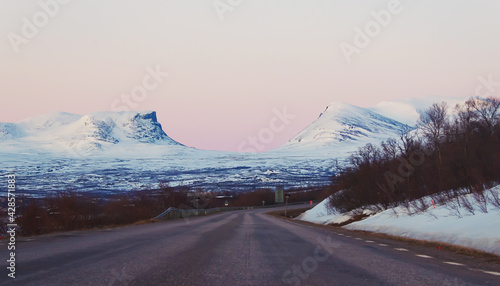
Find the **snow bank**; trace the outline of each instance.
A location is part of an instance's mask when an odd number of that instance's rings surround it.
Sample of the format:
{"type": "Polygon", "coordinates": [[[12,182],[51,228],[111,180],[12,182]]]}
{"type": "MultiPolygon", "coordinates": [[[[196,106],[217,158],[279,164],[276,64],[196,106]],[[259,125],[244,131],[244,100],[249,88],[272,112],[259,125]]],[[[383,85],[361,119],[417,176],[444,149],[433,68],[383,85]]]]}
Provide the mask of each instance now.
{"type": "MultiPolygon", "coordinates": [[[[373,215],[363,220],[343,226],[348,229],[369,231],[416,239],[448,243],[468,247],[493,253],[500,254],[500,210],[493,205],[490,200],[486,203],[487,213],[480,210],[472,195],[462,196],[468,199],[474,204],[474,215],[462,206],[454,209],[447,205],[437,205],[433,208],[430,198],[426,199],[429,206],[427,211],[415,213],[415,210],[402,207],[387,210],[373,215]]],[[[314,208],[300,216],[299,219],[316,223],[329,224],[333,221],[341,221],[345,216],[349,218],[350,214],[329,214],[325,207],[327,199],[314,208]]],[[[500,192],[500,186],[491,189],[500,192]]],[[[490,189],[487,193],[491,199],[490,189]]]]}
{"type": "Polygon", "coordinates": [[[351,218],[346,215],[340,215],[336,212],[328,207],[329,197],[318,204],[313,208],[299,215],[296,219],[310,222],[320,224],[329,224],[331,220],[336,220],[341,221],[337,223],[340,223],[346,221],[351,218]]]}
{"type": "Polygon", "coordinates": [[[353,218],[357,214],[362,213],[368,215],[374,213],[370,210],[358,210],[346,213],[340,213],[339,211],[328,206],[329,204],[329,197],[321,202],[313,208],[303,213],[294,219],[320,224],[340,224],[345,222],[353,218]]]}

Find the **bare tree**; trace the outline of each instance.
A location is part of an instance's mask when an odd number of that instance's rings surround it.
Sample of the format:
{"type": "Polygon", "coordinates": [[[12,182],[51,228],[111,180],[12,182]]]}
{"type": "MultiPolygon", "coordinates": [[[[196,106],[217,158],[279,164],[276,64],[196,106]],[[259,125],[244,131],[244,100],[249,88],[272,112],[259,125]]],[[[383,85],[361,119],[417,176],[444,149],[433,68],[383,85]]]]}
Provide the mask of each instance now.
{"type": "Polygon", "coordinates": [[[434,148],[435,147],[439,147],[440,140],[442,139],[445,134],[446,129],[448,124],[447,109],[447,102],[442,102],[440,103],[435,103],[430,107],[426,110],[420,113],[420,117],[417,123],[417,125],[423,133],[430,143],[435,144],[434,148]]]}
{"type": "Polygon", "coordinates": [[[477,113],[474,108],[474,100],[475,99],[471,98],[463,104],[457,104],[455,108],[456,112],[454,124],[454,139],[461,144],[462,152],[456,154],[457,158],[460,158],[464,171],[466,181],[468,185],[467,188],[469,189],[472,184],[471,179],[471,169],[469,156],[471,147],[471,140],[477,127],[477,120],[478,118],[477,113]]]}
{"type": "Polygon", "coordinates": [[[416,145],[416,141],[415,134],[411,131],[414,130],[410,127],[408,126],[404,128],[399,132],[399,134],[401,143],[398,147],[400,152],[404,157],[408,157],[409,155],[416,145]]]}
{"type": "Polygon", "coordinates": [[[398,144],[396,140],[391,138],[386,141],[381,142],[381,146],[384,158],[388,159],[389,160],[394,160],[397,158],[398,154],[398,144]]]}
{"type": "Polygon", "coordinates": [[[492,134],[495,127],[498,123],[500,119],[499,120],[500,103],[500,99],[494,97],[490,97],[483,99],[477,97],[472,99],[472,107],[476,110],[479,117],[486,127],[487,128],[488,136],[492,134]]]}
{"type": "Polygon", "coordinates": [[[441,150],[441,142],[445,135],[448,126],[447,105],[446,101],[439,103],[435,103],[425,111],[421,112],[417,125],[420,129],[427,140],[435,151],[437,155],[438,159],[438,185],[441,190],[442,185],[441,172],[442,161],[441,150]]]}

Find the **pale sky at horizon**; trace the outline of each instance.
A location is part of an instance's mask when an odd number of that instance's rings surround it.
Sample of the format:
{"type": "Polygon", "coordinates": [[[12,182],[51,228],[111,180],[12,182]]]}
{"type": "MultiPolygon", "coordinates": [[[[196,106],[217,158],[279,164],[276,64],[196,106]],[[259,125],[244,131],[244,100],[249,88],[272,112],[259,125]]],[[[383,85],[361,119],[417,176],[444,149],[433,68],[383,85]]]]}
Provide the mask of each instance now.
{"type": "Polygon", "coordinates": [[[491,74],[500,83],[500,1],[444,0],[401,0],[398,14],[392,14],[390,22],[370,39],[370,43],[347,61],[339,47],[342,42],[354,45],[355,27],[362,29],[375,18],[372,13],[387,9],[389,1],[275,0],[243,0],[220,18],[213,5],[213,0],[184,1],[66,0],[46,23],[25,43],[19,45],[17,54],[10,40],[14,33],[23,37],[24,16],[32,23],[34,14],[42,22],[44,12],[39,3],[56,2],[52,0],[32,1],[0,0],[0,99],[0,122],[14,122],[41,114],[61,111],[80,114],[111,110],[118,105],[124,106],[121,96],[144,84],[142,79],[157,67],[170,75],[157,85],[152,79],[146,81],[150,89],[142,101],[135,101],[132,110],[155,110],[164,129],[170,137],[186,145],[202,149],[236,151],[241,143],[268,127],[277,110],[287,109],[295,117],[264,146],[266,150],[279,146],[310,124],[330,102],[341,101],[364,107],[372,106],[382,101],[426,96],[464,97],[473,95],[479,77],[491,74]]]}

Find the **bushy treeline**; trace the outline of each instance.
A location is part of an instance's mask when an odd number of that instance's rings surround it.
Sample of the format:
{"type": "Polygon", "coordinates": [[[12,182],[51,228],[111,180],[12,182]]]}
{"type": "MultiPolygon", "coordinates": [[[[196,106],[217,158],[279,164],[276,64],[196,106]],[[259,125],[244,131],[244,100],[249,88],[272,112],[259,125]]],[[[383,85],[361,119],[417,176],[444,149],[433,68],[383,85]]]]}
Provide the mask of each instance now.
{"type": "Polygon", "coordinates": [[[190,195],[189,189],[181,187],[173,187],[163,184],[159,190],[150,190],[136,191],[125,194],[102,197],[94,197],[69,191],[58,193],[45,198],[20,199],[18,211],[20,215],[16,220],[20,228],[19,233],[27,236],[53,232],[95,228],[105,226],[129,224],[154,217],[170,207],[187,208],[196,208],[196,203],[190,195]]]}
{"type": "MultiPolygon", "coordinates": [[[[19,226],[19,234],[27,236],[62,231],[78,230],[129,224],[151,219],[155,217],[170,207],[185,209],[206,209],[218,207],[223,207],[226,196],[234,199],[230,200],[229,206],[261,206],[264,200],[266,205],[274,204],[275,198],[273,189],[260,189],[242,193],[217,191],[207,192],[195,191],[185,187],[171,187],[166,183],[162,183],[159,189],[135,191],[118,195],[103,197],[90,196],[69,191],[62,192],[43,198],[19,198],[17,211],[20,215],[15,219],[19,226]],[[224,195],[223,199],[216,198],[220,195],[224,195]]],[[[315,189],[297,189],[286,192],[293,194],[288,202],[315,200],[319,196],[326,197],[322,188],[315,189]]],[[[0,234],[4,230],[0,227],[0,234]]]]}
{"type": "MultiPolygon", "coordinates": [[[[429,195],[445,192],[450,200],[464,193],[477,193],[478,201],[483,194],[484,188],[500,182],[500,99],[491,97],[486,99],[471,98],[465,103],[449,108],[446,103],[436,103],[421,113],[416,129],[402,131],[399,139],[390,139],[377,146],[369,144],[361,148],[350,157],[350,166],[335,177],[333,185],[334,191],[343,190],[334,195],[331,201],[332,206],[341,211],[347,211],[370,205],[375,205],[382,210],[416,200],[429,195]]],[[[427,208],[422,200],[421,209],[427,208]]]]}

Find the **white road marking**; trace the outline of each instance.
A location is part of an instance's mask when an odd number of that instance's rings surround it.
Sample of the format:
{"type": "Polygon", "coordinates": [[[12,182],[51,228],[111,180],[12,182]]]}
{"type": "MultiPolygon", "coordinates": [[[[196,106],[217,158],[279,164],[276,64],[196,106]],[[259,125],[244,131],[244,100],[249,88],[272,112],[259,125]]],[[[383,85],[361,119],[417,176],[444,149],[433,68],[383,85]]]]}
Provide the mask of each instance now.
{"type": "Polygon", "coordinates": [[[459,263],[455,262],[446,261],[442,262],[448,264],[453,265],[460,266],[464,266],[464,264],[459,263]]]}
{"type": "Polygon", "coordinates": [[[489,271],[484,270],[480,269],[472,268],[467,268],[472,271],[477,271],[482,272],[488,274],[499,276],[500,276],[500,273],[499,272],[489,271]]]}
{"type": "Polygon", "coordinates": [[[385,247],[389,245],[385,244],[377,244],[380,246],[384,246],[385,247]]]}
{"type": "Polygon", "coordinates": [[[395,248],[395,250],[402,251],[409,251],[407,249],[401,248],[395,248]]]}
{"type": "Polygon", "coordinates": [[[500,276],[500,273],[498,272],[491,271],[479,270],[485,273],[493,275],[500,276]]]}
{"type": "Polygon", "coordinates": [[[360,238],[354,238],[357,240],[363,240],[360,238]]]}
{"type": "Polygon", "coordinates": [[[433,257],[426,255],[416,254],[416,256],[424,258],[433,258],[433,257]]]}
{"type": "Polygon", "coordinates": [[[365,242],[371,243],[375,242],[370,240],[365,240],[365,242]]]}

